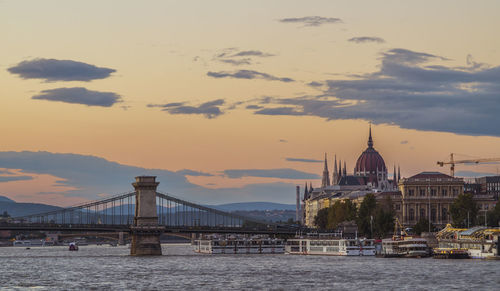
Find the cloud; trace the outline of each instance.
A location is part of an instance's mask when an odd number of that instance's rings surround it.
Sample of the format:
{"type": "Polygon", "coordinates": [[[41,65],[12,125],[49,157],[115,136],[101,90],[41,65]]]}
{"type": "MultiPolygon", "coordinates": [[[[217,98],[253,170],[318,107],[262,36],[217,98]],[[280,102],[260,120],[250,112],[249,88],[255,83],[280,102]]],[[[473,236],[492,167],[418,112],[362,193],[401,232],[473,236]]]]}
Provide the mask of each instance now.
{"type": "Polygon", "coordinates": [[[406,140],[404,140],[399,143],[401,144],[406,144],[410,143],[406,140]]]}
{"type": "Polygon", "coordinates": [[[247,104],[246,109],[261,109],[265,107],[258,105],[257,105],[248,105],[247,104]]]}
{"type": "Polygon", "coordinates": [[[320,87],[324,85],[324,83],[315,81],[313,81],[309,83],[306,85],[317,88],[318,87],[320,87]]]}
{"type": "Polygon", "coordinates": [[[288,143],[288,141],[284,139],[279,139],[279,142],[284,143],[288,143]]]}
{"type": "Polygon", "coordinates": [[[214,78],[226,78],[247,79],[262,79],[272,81],[290,82],[294,82],[294,79],[284,77],[284,78],[277,77],[269,74],[251,70],[239,70],[234,72],[227,72],[223,71],[219,72],[210,72],[212,71],[207,72],[207,75],[214,78]]]}
{"type": "Polygon", "coordinates": [[[83,81],[87,82],[92,80],[108,78],[110,74],[116,72],[116,70],[108,68],[98,67],[90,64],[69,60],[46,59],[40,58],[21,62],[7,70],[11,73],[19,75],[22,79],[42,79],[47,82],[64,81],[83,81]]]}
{"type": "Polygon", "coordinates": [[[209,119],[215,118],[224,113],[221,109],[221,106],[225,104],[224,98],[215,100],[203,103],[198,106],[192,106],[186,105],[186,102],[180,102],[164,104],[148,104],[147,107],[157,107],[162,108],[161,110],[166,112],[170,114],[200,114],[204,116],[209,119]]]}
{"type": "Polygon", "coordinates": [[[365,36],[363,37],[355,37],[348,39],[349,42],[360,43],[367,43],[371,42],[378,43],[384,43],[385,41],[385,40],[379,37],[369,37],[365,36]]]}
{"type": "Polygon", "coordinates": [[[289,179],[317,179],[321,178],[318,175],[305,172],[299,171],[292,169],[229,169],[222,172],[229,178],[256,177],[274,178],[289,179]]]}
{"type": "Polygon", "coordinates": [[[304,96],[292,98],[279,98],[269,97],[261,99],[259,105],[266,107],[254,112],[254,114],[274,115],[315,116],[331,120],[362,119],[371,121],[377,124],[394,124],[403,128],[430,131],[450,132],[459,134],[500,136],[500,113],[500,84],[500,66],[492,67],[485,65],[478,66],[473,63],[467,67],[454,67],[446,65],[447,58],[429,53],[412,51],[398,48],[381,53],[379,70],[369,74],[361,75],[354,79],[325,80],[326,85],[322,94],[314,96],[304,96]]]}
{"type": "Polygon", "coordinates": [[[216,54],[213,59],[220,62],[236,66],[245,65],[251,65],[253,62],[252,58],[257,57],[262,58],[275,56],[274,54],[268,53],[258,50],[245,50],[241,51],[236,48],[227,48],[216,54]]]}
{"type": "Polygon", "coordinates": [[[115,93],[111,92],[103,92],[87,90],[86,88],[78,87],[74,87],[72,88],[61,88],[45,90],[41,92],[41,94],[33,96],[32,99],[54,101],[77,104],[81,104],[90,106],[112,107],[115,103],[122,102],[121,96],[115,93]]]}
{"type": "Polygon", "coordinates": [[[297,23],[304,24],[304,26],[320,26],[325,24],[329,24],[342,23],[342,20],[339,18],[326,17],[316,16],[306,16],[308,17],[292,18],[288,18],[280,19],[279,21],[283,23],[297,23]]]}
{"type": "Polygon", "coordinates": [[[34,177],[28,176],[8,176],[10,177],[4,176],[0,176],[0,183],[6,182],[19,181],[32,180],[33,178],[34,177]]]}
{"type": "Polygon", "coordinates": [[[455,176],[460,177],[468,177],[466,178],[477,177],[494,176],[498,175],[494,173],[481,172],[467,171],[459,171],[457,172],[456,172],[455,176]]]}
{"type": "Polygon", "coordinates": [[[176,173],[186,176],[214,176],[214,175],[209,173],[198,171],[191,170],[187,169],[183,169],[183,170],[176,171],[176,173]]]}
{"type": "Polygon", "coordinates": [[[287,161],[294,162],[313,163],[321,163],[324,161],[320,160],[312,159],[296,158],[292,158],[288,157],[284,159],[287,161]]]}
{"type": "MultiPolygon", "coordinates": [[[[294,203],[295,183],[267,183],[251,184],[240,187],[222,188],[213,189],[200,186],[190,183],[184,176],[192,170],[176,172],[163,169],[151,169],[120,164],[99,157],[73,154],[64,154],[44,152],[25,152],[0,152],[0,165],[7,169],[19,169],[27,173],[52,175],[62,180],[57,186],[70,186],[74,190],[59,192],[66,197],[79,197],[92,200],[97,199],[104,193],[113,195],[133,190],[131,184],[136,176],[143,175],[155,175],[160,183],[159,191],[173,194],[175,196],[202,204],[213,204],[237,202],[244,202],[263,201],[285,203],[294,203]]],[[[34,200],[40,201],[40,197],[30,196],[34,200]]],[[[40,193],[46,189],[38,189],[40,193]]]]}

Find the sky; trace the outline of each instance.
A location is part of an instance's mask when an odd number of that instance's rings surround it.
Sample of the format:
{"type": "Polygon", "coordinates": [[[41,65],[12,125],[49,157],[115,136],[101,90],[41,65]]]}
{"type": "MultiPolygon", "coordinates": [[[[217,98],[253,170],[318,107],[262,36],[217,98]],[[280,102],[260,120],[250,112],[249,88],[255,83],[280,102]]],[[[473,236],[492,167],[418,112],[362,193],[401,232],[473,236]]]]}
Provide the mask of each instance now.
{"type": "MultiPolygon", "coordinates": [[[[0,131],[0,194],[20,202],[35,202],[66,206],[130,191],[134,176],[145,174],[158,175],[160,190],[194,202],[213,204],[258,201],[295,203],[295,186],[309,182],[319,186],[325,152],[330,166],[335,155],[347,163],[348,172],[352,172],[357,158],[366,147],[368,127],[371,121],[376,150],[382,154],[391,175],[394,166],[400,165],[402,176],[407,177],[423,171],[450,171],[435,164],[455,152],[457,159],[500,157],[500,40],[498,36],[500,2],[493,1],[98,1],[0,1],[0,131]]],[[[458,174],[469,176],[498,173],[499,163],[479,165],[457,165],[458,174]]]]}

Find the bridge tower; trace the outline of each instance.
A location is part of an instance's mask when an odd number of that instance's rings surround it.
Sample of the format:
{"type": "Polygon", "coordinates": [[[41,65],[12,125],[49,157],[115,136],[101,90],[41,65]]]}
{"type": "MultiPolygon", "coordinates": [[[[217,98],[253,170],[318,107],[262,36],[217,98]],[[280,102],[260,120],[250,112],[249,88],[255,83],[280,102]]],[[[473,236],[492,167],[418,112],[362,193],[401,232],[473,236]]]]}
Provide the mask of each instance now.
{"type": "Polygon", "coordinates": [[[158,225],[157,209],[156,204],[156,190],[159,183],[155,181],[156,176],[137,176],[135,182],[132,184],[136,192],[136,202],[134,224],[131,228],[132,239],[131,248],[131,255],[137,256],[152,255],[160,255],[162,254],[160,242],[160,236],[164,229],[158,225]]]}

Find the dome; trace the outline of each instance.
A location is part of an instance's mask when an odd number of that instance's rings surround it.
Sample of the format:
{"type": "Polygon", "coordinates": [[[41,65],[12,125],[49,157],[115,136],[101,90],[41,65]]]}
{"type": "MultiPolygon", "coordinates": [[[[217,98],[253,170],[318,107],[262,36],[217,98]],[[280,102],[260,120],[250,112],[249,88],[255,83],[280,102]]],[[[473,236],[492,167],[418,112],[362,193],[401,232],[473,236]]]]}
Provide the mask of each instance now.
{"type": "Polygon", "coordinates": [[[379,178],[386,179],[387,171],[384,160],[380,154],[375,150],[373,146],[373,142],[371,132],[371,128],[370,126],[368,144],[368,148],[361,154],[356,163],[355,170],[354,168],[355,175],[363,176],[367,176],[369,181],[373,183],[378,184],[377,172],[379,174],[379,178]]]}

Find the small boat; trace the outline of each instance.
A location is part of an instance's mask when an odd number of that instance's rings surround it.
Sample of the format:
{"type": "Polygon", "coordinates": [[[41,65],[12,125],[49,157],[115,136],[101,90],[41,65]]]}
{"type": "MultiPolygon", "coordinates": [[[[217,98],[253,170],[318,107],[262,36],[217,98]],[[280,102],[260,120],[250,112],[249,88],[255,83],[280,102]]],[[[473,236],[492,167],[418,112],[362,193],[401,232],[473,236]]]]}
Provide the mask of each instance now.
{"type": "Polygon", "coordinates": [[[426,239],[422,238],[417,238],[409,236],[410,237],[395,237],[387,239],[382,239],[382,250],[379,257],[398,257],[415,258],[430,257],[430,248],[428,247],[426,239]]]}
{"type": "Polygon", "coordinates": [[[75,242],[71,242],[70,244],[69,242],[69,251],[78,251],[78,246],[75,242]]]}

